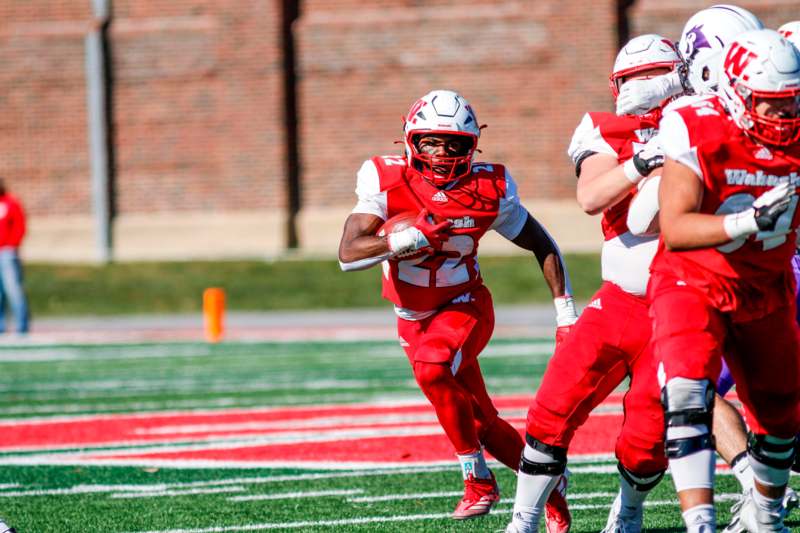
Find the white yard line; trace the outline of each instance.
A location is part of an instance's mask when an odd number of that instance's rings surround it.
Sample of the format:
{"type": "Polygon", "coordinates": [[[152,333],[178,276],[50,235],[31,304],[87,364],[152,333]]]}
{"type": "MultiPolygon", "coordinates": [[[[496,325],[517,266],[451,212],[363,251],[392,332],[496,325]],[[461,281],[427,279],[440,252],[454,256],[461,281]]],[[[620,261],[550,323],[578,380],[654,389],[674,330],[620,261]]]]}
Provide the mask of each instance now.
{"type": "MultiPolygon", "coordinates": [[[[154,530],[140,533],[225,533],[255,531],[260,531],[274,529],[292,529],[355,525],[373,523],[389,523],[409,521],[435,520],[449,518],[452,513],[435,513],[427,514],[383,516],[365,517],[347,519],[268,523],[186,529],[154,530]]],[[[570,505],[570,509],[577,511],[589,510],[610,509],[610,504],[580,504],[570,505]]],[[[677,499],[665,500],[646,501],[644,505],[648,507],[669,506],[678,507],[677,499]]],[[[505,507],[493,509],[492,514],[503,514],[512,512],[512,508],[505,507]]],[[[739,495],[727,494],[721,494],[726,500],[739,495]]],[[[511,499],[503,499],[503,503],[511,502],[511,499]]]]}
{"type": "Polygon", "coordinates": [[[228,486],[230,487],[201,488],[186,490],[170,490],[143,492],[145,491],[113,493],[109,496],[113,498],[125,499],[134,498],[175,497],[195,495],[225,493],[244,492],[247,490],[244,486],[228,486]]]}
{"type": "MultiPolygon", "coordinates": [[[[235,502],[254,501],[294,499],[339,496],[345,496],[363,493],[363,489],[342,489],[340,490],[314,491],[302,492],[296,492],[272,494],[260,494],[244,496],[236,496],[227,498],[228,501],[235,502]]],[[[352,499],[347,500],[352,502],[352,499]]]]}

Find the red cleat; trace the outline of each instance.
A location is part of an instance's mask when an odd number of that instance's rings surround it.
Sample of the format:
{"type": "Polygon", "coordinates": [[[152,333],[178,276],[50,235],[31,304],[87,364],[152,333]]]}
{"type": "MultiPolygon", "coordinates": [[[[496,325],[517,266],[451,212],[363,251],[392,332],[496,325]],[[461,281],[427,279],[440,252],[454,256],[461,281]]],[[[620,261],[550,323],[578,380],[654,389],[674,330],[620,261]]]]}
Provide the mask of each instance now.
{"type": "Polygon", "coordinates": [[[552,491],[545,505],[545,524],[547,533],[569,533],[571,525],[571,516],[566,499],[566,494],[568,482],[568,476],[562,474],[559,479],[555,487],[552,491]]]}
{"type": "Polygon", "coordinates": [[[457,506],[451,517],[458,520],[472,518],[488,514],[494,505],[498,503],[500,499],[500,492],[493,473],[490,479],[485,479],[475,478],[471,473],[468,478],[464,481],[465,487],[464,496],[457,506]]]}

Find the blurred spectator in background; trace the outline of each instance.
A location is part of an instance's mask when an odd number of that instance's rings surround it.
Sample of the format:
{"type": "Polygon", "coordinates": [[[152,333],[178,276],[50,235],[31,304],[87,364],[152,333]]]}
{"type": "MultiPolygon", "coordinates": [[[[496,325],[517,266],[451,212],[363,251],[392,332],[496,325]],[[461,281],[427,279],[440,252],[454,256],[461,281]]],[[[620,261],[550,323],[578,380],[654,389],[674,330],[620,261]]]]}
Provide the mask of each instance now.
{"type": "Polygon", "coordinates": [[[4,180],[0,177],[0,332],[5,332],[5,308],[7,300],[16,320],[16,332],[21,333],[27,333],[29,329],[29,315],[28,304],[23,285],[23,276],[21,263],[19,255],[19,248],[25,233],[26,224],[24,211],[18,199],[7,191],[4,180]]]}

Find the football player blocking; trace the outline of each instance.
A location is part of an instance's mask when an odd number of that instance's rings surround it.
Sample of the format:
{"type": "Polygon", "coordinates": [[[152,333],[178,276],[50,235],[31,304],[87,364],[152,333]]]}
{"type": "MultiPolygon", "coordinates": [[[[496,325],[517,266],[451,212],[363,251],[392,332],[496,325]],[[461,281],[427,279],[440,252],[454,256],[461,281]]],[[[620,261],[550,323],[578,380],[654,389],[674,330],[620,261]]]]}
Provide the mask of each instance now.
{"type": "MultiPolygon", "coordinates": [[[[656,378],[656,363],[650,348],[651,325],[645,293],[649,275],[648,266],[656,250],[658,235],[633,236],[626,223],[629,206],[639,183],[661,166],[664,156],[649,141],[655,134],[660,116],[660,102],[641,116],[629,115],[618,117],[610,113],[587,113],[576,130],[568,151],[576,166],[578,202],[588,214],[602,214],[603,243],[601,259],[603,283],[565,340],[556,349],[528,414],[526,440],[512,521],[506,529],[510,532],[537,532],[543,502],[556,480],[556,474],[564,469],[569,445],[577,428],[585,422],[590,412],[628,377],[631,383],[623,401],[624,423],[616,445],[621,487],[611,511],[605,531],[640,531],[642,522],[643,502],[647,494],[662,478],[667,465],[664,449],[664,424],[656,378]]],[[[646,79],[671,73],[681,61],[672,43],[660,35],[646,35],[633,39],[618,54],[610,80],[611,91],[616,97],[621,86],[632,79],[646,79]]]]}
{"type": "MultiPolygon", "coordinates": [[[[405,156],[376,156],[364,163],[357,175],[358,202],[345,224],[339,250],[340,265],[344,271],[367,268],[380,263],[382,267],[383,296],[395,305],[398,335],[420,389],[430,401],[463,469],[464,493],[452,516],[459,520],[485,514],[499,501],[499,488],[484,458],[484,448],[507,467],[517,470],[524,443],[516,430],[500,417],[487,392],[477,358],[493,333],[494,319],[491,295],[482,280],[477,258],[478,241],[491,228],[520,247],[533,252],[554,298],[559,339],[577,319],[564,264],[554,240],[519,202],[515,182],[503,164],[472,162],[481,131],[474,112],[465,98],[452,91],[436,90],[420,98],[410,109],[404,124],[405,156]]],[[[550,508],[553,524],[559,532],[569,530],[569,517],[563,496],[554,492],[550,508]]]]}
{"type": "MultiPolygon", "coordinates": [[[[790,76],[781,80],[769,75],[769,68],[763,69],[760,85],[747,86],[741,82],[752,75],[747,71],[737,77],[728,77],[720,88],[724,95],[735,96],[734,89],[743,97],[744,106],[732,101],[725,107],[733,120],[746,132],[746,136],[756,140],[757,154],[755,159],[769,159],[772,153],[767,146],[790,151],[797,146],[792,128],[796,122],[781,123],[770,121],[774,118],[797,119],[796,98],[797,76],[792,58],[792,50],[783,43],[767,51],[767,55],[779,64],[777,68],[790,76]],[[747,109],[750,115],[737,122],[737,109],[747,109]],[[783,65],[778,60],[778,49],[787,51],[783,65]],[[789,98],[784,107],[775,103],[775,98],[789,98]],[[764,83],[764,71],[772,84],[764,83]],[[757,110],[757,103],[762,103],[762,109],[757,110]],[[770,109],[769,100],[776,109],[770,109]],[[754,96],[748,103],[747,96],[754,96]],[[759,94],[758,89],[766,89],[759,94]],[[779,89],[788,89],[788,93],[779,89]]],[[[697,14],[686,23],[679,48],[688,64],[688,76],[695,93],[700,95],[713,93],[724,70],[711,68],[715,61],[729,60],[738,65],[741,52],[733,44],[723,50],[724,45],[749,28],[761,27],[760,22],[750,13],[734,6],[714,6],[697,14]]],[[[728,407],[725,417],[719,417],[718,408],[714,410],[714,432],[717,437],[717,449],[728,462],[734,457],[733,469],[744,488],[744,499],[734,506],[734,518],[726,531],[784,531],[781,519],[786,510],[776,510],[777,500],[772,498],[772,509],[760,495],[765,490],[756,465],[756,479],[754,488],[753,472],[745,446],[744,434],[733,410],[728,407]]],[[[656,102],[667,95],[680,93],[683,89],[680,83],[674,83],[675,77],[666,76],[659,80],[632,82],[625,85],[617,102],[619,111],[639,111],[638,105],[645,109],[648,102],[656,102]],[[621,96],[627,92],[630,97],[623,100],[621,96]]],[[[651,184],[646,184],[631,206],[628,226],[642,232],[659,208],[651,184]]],[[[768,205],[779,210],[787,206],[786,197],[793,194],[794,186],[777,189],[753,202],[755,209],[736,214],[729,221],[737,222],[744,220],[750,223],[755,215],[763,216],[762,208],[768,205]]],[[[701,494],[690,488],[679,492],[688,519],[704,521],[703,515],[710,509],[710,499],[693,506],[692,497],[701,494]]],[[[691,470],[684,474],[676,472],[677,459],[693,457],[695,451],[702,455],[704,446],[697,450],[673,449],[680,457],[670,461],[676,479],[685,478],[699,487],[712,485],[706,480],[701,479],[703,470],[691,470]]],[[[734,382],[724,370],[717,382],[718,391],[724,395],[734,382]]],[[[691,439],[679,438],[681,429],[668,427],[668,443],[671,431],[676,435],[671,444],[686,446],[691,439]]],[[[750,456],[757,455],[765,446],[757,441],[762,437],[757,434],[750,439],[750,456]]],[[[702,98],[682,98],[673,107],[677,108],[699,103],[702,108],[702,98]]],[[[797,496],[788,489],[785,498],[788,507],[797,505],[797,496]]],[[[798,23],[788,23],[780,29],[789,36],[798,23]]],[[[670,425],[681,426],[680,417],[670,420],[670,425]]],[[[784,236],[790,231],[788,224],[780,230],[784,236]]],[[[715,114],[701,108],[698,114],[715,114]]],[[[784,487],[775,487],[774,493],[779,494],[784,487]]],[[[749,45],[748,54],[758,46],[749,45]]],[[[707,431],[697,441],[707,439],[707,431]]],[[[761,231],[755,238],[764,237],[765,232],[761,231]]],[[[760,62],[765,64],[763,48],[760,62]]],[[[710,468],[713,476],[713,464],[710,468]]]]}

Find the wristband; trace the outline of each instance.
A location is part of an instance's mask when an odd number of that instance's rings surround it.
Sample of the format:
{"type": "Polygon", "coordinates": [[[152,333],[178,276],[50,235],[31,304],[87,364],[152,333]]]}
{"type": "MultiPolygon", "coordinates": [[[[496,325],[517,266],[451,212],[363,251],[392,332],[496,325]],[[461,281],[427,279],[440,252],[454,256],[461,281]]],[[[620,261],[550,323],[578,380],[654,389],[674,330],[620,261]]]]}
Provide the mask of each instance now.
{"type": "Polygon", "coordinates": [[[574,303],[574,298],[570,295],[564,295],[566,296],[557,297],[553,300],[556,311],[556,322],[558,327],[569,326],[575,323],[578,318],[574,303]]]}
{"type": "Polygon", "coordinates": [[[755,210],[751,208],[741,212],[725,215],[723,219],[723,224],[725,232],[731,240],[735,240],[744,237],[757,233],[759,230],[755,217],[755,210]]]}
{"type": "Polygon", "coordinates": [[[633,158],[626,160],[623,166],[623,172],[626,178],[633,184],[637,184],[645,177],[640,174],[635,165],[633,158]]]}

